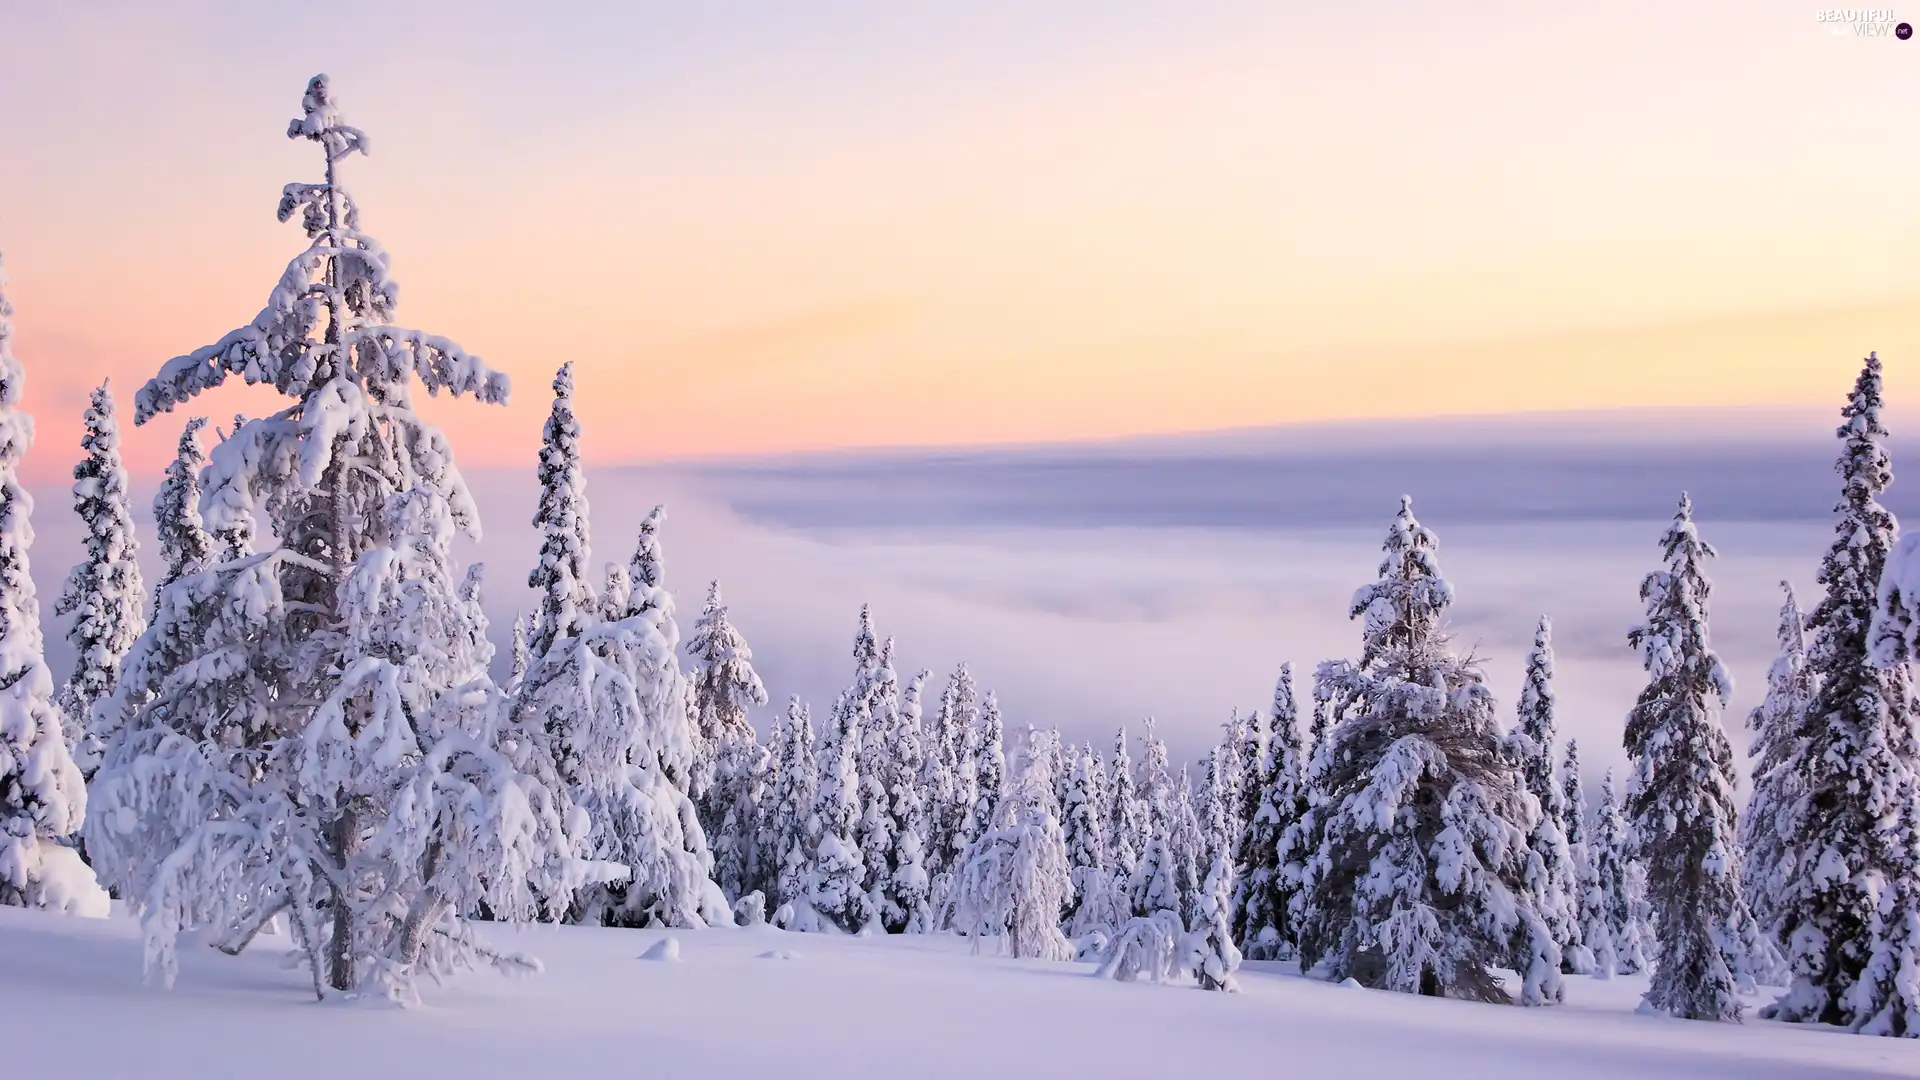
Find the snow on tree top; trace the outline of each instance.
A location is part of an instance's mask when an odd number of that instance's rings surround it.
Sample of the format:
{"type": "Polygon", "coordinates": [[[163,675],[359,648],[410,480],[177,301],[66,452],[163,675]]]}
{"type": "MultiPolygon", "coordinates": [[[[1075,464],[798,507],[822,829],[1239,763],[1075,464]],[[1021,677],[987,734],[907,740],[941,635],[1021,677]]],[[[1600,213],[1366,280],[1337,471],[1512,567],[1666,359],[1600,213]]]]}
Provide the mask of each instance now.
{"type": "Polygon", "coordinates": [[[323,73],[311,78],[302,99],[303,116],[290,121],[287,133],[289,138],[305,138],[321,143],[327,154],[330,164],[355,152],[368,153],[369,140],[363,131],[345,124],[341,119],[338,107],[331,95],[329,77],[323,73]]]}

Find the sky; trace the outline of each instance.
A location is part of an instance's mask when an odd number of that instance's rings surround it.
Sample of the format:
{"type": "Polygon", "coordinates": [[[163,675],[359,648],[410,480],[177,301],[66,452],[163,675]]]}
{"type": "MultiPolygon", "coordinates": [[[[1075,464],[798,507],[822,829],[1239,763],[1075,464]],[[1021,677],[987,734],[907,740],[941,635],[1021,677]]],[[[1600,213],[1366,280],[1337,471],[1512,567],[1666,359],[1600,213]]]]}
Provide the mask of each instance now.
{"type": "MultiPolygon", "coordinates": [[[[1869,348],[1889,357],[1891,400],[1920,406],[1900,361],[1915,354],[1920,217],[1910,181],[1920,168],[1920,42],[1834,36],[1811,5],[1761,2],[1667,5],[1179,3],[443,4],[329,3],[324,23],[308,7],[275,3],[59,5],[0,0],[0,235],[40,439],[28,475],[55,480],[71,468],[86,390],[107,376],[123,399],[162,363],[250,319],[302,237],[272,217],[281,185],[317,175],[314,148],[282,138],[306,77],[323,70],[374,149],[344,174],[402,282],[401,322],[457,339],[517,379],[511,406],[434,405],[465,463],[490,468],[531,462],[553,368],[575,361],[589,456],[600,464],[833,447],[1052,441],[1313,421],[1654,405],[1779,406],[1831,403],[1869,348]]],[[[176,416],[129,437],[135,467],[157,471],[179,427],[176,416]]],[[[208,398],[206,412],[264,408],[265,397],[238,389],[208,398]]]]}

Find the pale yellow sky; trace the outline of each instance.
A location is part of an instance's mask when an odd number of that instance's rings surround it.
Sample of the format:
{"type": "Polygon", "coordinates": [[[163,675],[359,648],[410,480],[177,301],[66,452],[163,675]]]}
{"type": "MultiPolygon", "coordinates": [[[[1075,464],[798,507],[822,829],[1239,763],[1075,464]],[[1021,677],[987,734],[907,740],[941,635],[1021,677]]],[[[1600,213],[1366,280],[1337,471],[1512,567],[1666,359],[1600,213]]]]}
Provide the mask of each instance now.
{"type": "MultiPolygon", "coordinates": [[[[1769,2],[1576,8],[1537,4],[1211,5],[838,5],[801,17],[762,5],[604,10],[420,5],[386,15],[356,48],[302,38],[272,5],[208,5],[160,16],[139,7],[12,6],[0,51],[0,230],[41,439],[31,468],[55,476],[71,462],[85,389],[110,373],[124,396],[163,361],[249,319],[302,237],[271,217],[280,184],[314,176],[314,153],[279,137],[306,76],[323,69],[375,150],[346,174],[403,285],[402,322],[456,338],[517,378],[513,407],[435,406],[468,464],[530,463],[553,367],[575,361],[590,454],[599,461],[829,446],[1075,438],[1351,417],[1652,405],[1836,403],[1868,348],[1889,358],[1889,395],[1920,405],[1902,361],[1920,356],[1920,214],[1912,195],[1920,164],[1920,41],[1834,37],[1807,6],[1769,2]]],[[[149,467],[172,445],[175,419],[133,439],[134,456],[149,467]]],[[[265,408],[262,395],[222,392],[205,411],[265,408]]]]}

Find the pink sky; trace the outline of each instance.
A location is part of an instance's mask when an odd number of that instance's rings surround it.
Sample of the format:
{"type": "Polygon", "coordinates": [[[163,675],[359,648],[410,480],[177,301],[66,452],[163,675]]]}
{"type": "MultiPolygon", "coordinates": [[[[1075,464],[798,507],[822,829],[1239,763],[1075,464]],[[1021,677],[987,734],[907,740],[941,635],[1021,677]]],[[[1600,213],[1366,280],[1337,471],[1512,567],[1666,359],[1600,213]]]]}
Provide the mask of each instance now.
{"type": "MultiPolygon", "coordinates": [[[[316,176],[316,153],[281,137],[306,77],[323,69],[375,150],[346,174],[403,285],[402,322],[456,338],[517,379],[511,408],[436,407],[468,464],[530,464],[553,368],[575,361],[590,455],[601,462],[823,446],[1061,439],[1337,418],[1633,405],[1836,403],[1868,348],[1887,356],[1893,401],[1920,404],[1902,361],[1920,353],[1920,207],[1920,41],[1834,37],[1807,5],[1763,2],[1684,5],[1398,4],[1103,4],[541,5],[333,5],[335,38],[278,4],[0,6],[0,232],[40,439],[28,470],[47,479],[71,467],[86,389],[110,375],[123,401],[160,363],[250,319],[302,237],[271,214],[282,183],[316,176]]],[[[177,417],[130,439],[137,465],[155,469],[178,431],[177,417]]],[[[261,394],[211,397],[208,413],[267,407],[261,394]]]]}

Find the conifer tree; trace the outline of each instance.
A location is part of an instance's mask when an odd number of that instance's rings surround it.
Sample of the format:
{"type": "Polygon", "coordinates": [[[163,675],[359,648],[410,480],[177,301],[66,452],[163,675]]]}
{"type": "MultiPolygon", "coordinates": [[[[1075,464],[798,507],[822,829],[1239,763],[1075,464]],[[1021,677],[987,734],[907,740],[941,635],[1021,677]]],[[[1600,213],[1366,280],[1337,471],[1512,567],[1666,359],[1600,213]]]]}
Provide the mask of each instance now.
{"type": "Polygon", "coordinates": [[[964,834],[969,847],[990,827],[993,811],[1000,803],[1006,780],[1006,762],[1003,741],[1004,726],[996,696],[989,690],[980,704],[973,743],[976,749],[972,782],[974,797],[964,834]]]}
{"type": "Polygon", "coordinates": [[[890,874],[882,895],[881,914],[886,927],[892,932],[927,933],[932,929],[931,878],[927,870],[925,853],[928,841],[928,809],[922,786],[924,759],[922,701],[925,683],[932,673],[924,670],[914,676],[903,691],[893,738],[891,803],[893,848],[888,857],[890,874]]]}
{"type": "Polygon", "coordinates": [[[444,338],[392,325],[397,292],[386,251],[359,229],[357,205],[337,181],[340,162],[367,147],[362,133],[344,123],[324,75],[313,79],[287,135],[317,143],[327,159],[324,183],[288,185],[279,216],[300,214],[312,244],[288,266],[260,315],[214,344],[168,362],[136,397],[136,422],[144,422],[239,374],[292,398],[288,408],[241,425],[214,450],[201,507],[225,551],[217,564],[168,585],[151,627],[128,658],[116,697],[126,713],[95,781],[86,845],[102,875],[142,912],[150,968],[171,981],[178,931],[197,926],[235,950],[275,916],[286,912],[317,992],[381,990],[407,1000],[420,979],[479,962],[525,971],[528,961],[480,946],[464,917],[480,908],[506,922],[553,914],[588,876],[609,876],[615,869],[583,859],[539,732],[508,711],[475,638],[476,606],[454,575],[448,548],[456,529],[474,534],[478,517],[443,436],[412,411],[410,386],[504,404],[508,380],[444,338]],[[253,553],[253,537],[272,537],[275,547],[253,553]]]}
{"type": "Polygon", "coordinates": [[[591,622],[596,603],[588,577],[590,556],[590,523],[585,474],[580,445],[581,429],[573,410],[574,377],[570,362],[559,367],[552,384],[554,399],[543,430],[538,472],[541,493],[533,524],[542,536],[539,563],[529,576],[528,586],[540,592],[540,605],[535,615],[528,647],[532,657],[544,656],[558,639],[577,635],[591,622]]]}
{"type": "Polygon", "coordinates": [[[1499,966],[1520,972],[1522,1004],[1544,1004],[1560,999],[1560,952],[1528,886],[1529,835],[1538,823],[1539,809],[1504,753],[1491,695],[1477,666],[1452,651],[1442,620],[1454,593],[1439,571],[1434,534],[1420,525],[1403,497],[1375,582],[1357,590],[1349,612],[1364,625],[1361,661],[1323,663],[1316,675],[1316,697],[1326,708],[1326,741],[1314,751],[1312,805],[1290,832],[1295,855],[1288,868],[1305,890],[1296,911],[1303,969],[1381,989],[1491,1001],[1510,1000],[1493,971],[1499,966]]]}
{"type": "Polygon", "coordinates": [[[1126,889],[1142,852],[1148,831],[1144,807],[1137,794],[1126,729],[1122,726],[1116,735],[1113,761],[1107,773],[1109,788],[1109,855],[1114,873],[1121,889],[1126,889]]]}
{"type": "Polygon", "coordinates": [[[1065,830],[1069,844],[1068,858],[1074,897],[1067,920],[1070,935],[1077,940],[1097,933],[1111,938],[1127,915],[1115,890],[1114,871],[1109,862],[1107,849],[1106,776],[1104,765],[1089,745],[1082,748],[1075,760],[1065,812],[1065,830]]]}
{"type": "MultiPolygon", "coordinates": [[[[860,813],[854,836],[862,854],[864,873],[863,885],[873,909],[885,928],[884,907],[885,892],[892,878],[896,834],[892,810],[892,791],[897,770],[894,741],[898,734],[899,684],[893,661],[893,641],[889,637],[859,673],[852,694],[863,705],[857,761],[860,813]]],[[[863,631],[871,630],[863,609],[863,631]]],[[[903,926],[905,913],[894,926],[903,926]]],[[[856,661],[860,657],[856,642],[856,661]]]]}
{"type": "Polygon", "coordinates": [[[864,884],[865,868],[857,838],[861,809],[857,758],[864,707],[851,691],[842,691],[834,709],[832,720],[819,747],[820,775],[812,812],[816,831],[808,882],[808,906],[815,920],[811,926],[804,922],[797,928],[816,931],[834,928],[849,933],[857,933],[872,923],[874,913],[864,884]]]}
{"type": "Polygon", "coordinates": [[[1231,778],[1238,765],[1239,745],[1230,738],[1208,753],[1204,775],[1204,785],[1200,793],[1199,822],[1203,837],[1202,862],[1210,869],[1215,857],[1229,860],[1228,881],[1238,833],[1235,788],[1239,785],[1231,778]]]}
{"type": "Polygon", "coordinates": [[[924,788],[926,793],[931,834],[926,852],[931,882],[931,906],[937,910],[942,904],[955,867],[965,848],[966,823],[977,792],[975,776],[978,709],[977,691],[964,662],[948,677],[930,732],[924,788]]]}
{"type": "Polygon", "coordinates": [[[1655,917],[1657,954],[1645,1006],[1683,1018],[1738,1021],[1744,1009],[1736,993],[1745,958],[1732,948],[1743,909],[1735,848],[1736,826],[1731,750],[1718,716],[1732,692],[1731,681],[1708,641],[1708,603],[1711,587],[1704,565],[1716,552],[1697,536],[1690,499],[1683,494],[1675,518],[1662,540],[1665,569],[1648,574],[1640,587],[1647,620],[1629,633],[1629,642],[1641,655],[1649,680],[1627,720],[1625,743],[1634,766],[1627,807],[1648,872],[1648,899],[1655,917]]]}
{"type": "Polygon", "coordinates": [[[65,841],[79,832],[86,810],[88,792],[65,738],[63,714],[53,698],[52,677],[45,664],[37,598],[29,567],[32,499],[18,479],[17,467],[34,439],[33,419],[20,409],[25,371],[10,350],[13,310],[5,293],[5,267],[0,263],[0,683],[9,689],[0,699],[0,905],[105,914],[91,909],[101,897],[90,873],[65,841]]]}
{"type": "Polygon", "coordinates": [[[1887,1004],[1877,976],[1863,984],[1864,973],[1877,956],[1876,929],[1884,905],[1909,874],[1914,841],[1902,835],[1915,767],[1910,660],[1898,643],[1911,632],[1899,615],[1913,606],[1903,568],[1886,566],[1899,529],[1893,516],[1878,500],[1893,479],[1882,416],[1882,361],[1870,353],[1849,397],[1839,426],[1841,496],[1835,507],[1835,538],[1816,576],[1826,594],[1805,622],[1811,635],[1806,666],[1816,686],[1793,737],[1771,732],[1765,741],[1784,760],[1759,779],[1767,785],[1765,813],[1782,833],[1780,849],[1766,858],[1775,867],[1764,904],[1775,932],[1788,947],[1792,984],[1767,1014],[1789,1022],[1817,1022],[1859,1029],[1877,1024],[1887,1004]],[[1785,821],[1777,797],[1781,790],[1804,793],[1785,821]],[[1886,667],[1876,662],[1874,645],[1882,645],[1886,667]],[[1876,607],[1887,614],[1874,626],[1876,607]]]}
{"type": "Polygon", "coordinates": [[[1290,664],[1282,665],[1262,753],[1248,788],[1255,800],[1239,849],[1234,887],[1233,935],[1249,959],[1291,959],[1296,940],[1290,910],[1294,893],[1284,869],[1281,846],[1288,828],[1304,811],[1305,793],[1302,782],[1303,757],[1290,664]]]}
{"type": "Polygon", "coordinates": [[[531,616],[523,615],[515,618],[512,631],[511,653],[509,678],[505,688],[510,693],[516,693],[524,679],[529,667],[531,616]]]}
{"type": "Polygon", "coordinates": [[[1747,718],[1747,726],[1754,734],[1748,751],[1752,761],[1752,790],[1741,824],[1742,878],[1750,908],[1769,937],[1781,944],[1779,898],[1793,888],[1789,850],[1795,843],[1806,801],[1804,756],[1810,739],[1805,729],[1806,711],[1814,699],[1819,679],[1807,661],[1806,622],[1789,583],[1782,581],[1784,596],[1778,629],[1779,652],[1769,670],[1766,696],[1747,718]]]}
{"type": "Polygon", "coordinates": [[[767,692],[752,663],[753,654],[744,636],[730,621],[718,580],[711,582],[706,602],[685,646],[693,666],[691,677],[695,724],[701,737],[715,743],[725,742],[728,737],[752,737],[753,728],[748,715],[751,709],[767,705],[767,692]]]}
{"type": "Polygon", "coordinates": [[[1184,947],[1188,955],[1185,965],[1193,971],[1201,989],[1236,993],[1239,988],[1233,973],[1239,968],[1242,957],[1233,940],[1230,927],[1231,866],[1225,857],[1216,857],[1211,864],[1198,896],[1193,930],[1185,937],[1184,947]]]}
{"type": "Polygon", "coordinates": [[[99,761],[107,718],[93,719],[95,704],[109,697],[116,686],[125,657],[146,626],[144,586],[139,568],[127,473],[122,460],[115,408],[107,382],[93,390],[84,418],[83,459],[74,467],[73,504],[85,530],[85,557],[71,569],[55,607],[56,614],[73,616],[67,637],[75,653],[74,668],[59,692],[58,703],[67,726],[66,736],[84,776],[91,776],[99,761]]]}
{"type": "Polygon", "coordinates": [[[969,849],[956,883],[950,908],[943,921],[973,938],[976,950],[986,937],[999,940],[1011,956],[1056,960],[1072,959],[1074,949],[1060,930],[1059,916],[1072,897],[1070,866],[1062,831],[1054,809],[1055,796],[1045,759],[1051,754],[1046,733],[1030,729],[1013,779],[990,817],[988,828],[969,849]]]}
{"type": "Polygon", "coordinates": [[[1568,846],[1574,870],[1576,910],[1582,945],[1592,962],[1587,972],[1600,979],[1610,978],[1616,972],[1617,964],[1606,909],[1605,896],[1597,879],[1595,853],[1589,846],[1586,824],[1587,803],[1576,741],[1569,738],[1560,768],[1568,846]]]}
{"type": "Polygon", "coordinates": [[[1549,924],[1561,949],[1564,971],[1583,974],[1591,971],[1593,960],[1584,943],[1578,916],[1578,885],[1576,871],[1567,836],[1566,810],[1555,770],[1555,701],[1552,686],[1554,667],[1550,621],[1542,615],[1527,659],[1525,678],[1517,708],[1517,724],[1509,740],[1527,790],[1541,805],[1540,819],[1528,841],[1540,864],[1531,883],[1537,908],[1549,924]]]}
{"type": "Polygon", "coordinates": [[[760,799],[764,793],[769,756],[758,744],[748,710],[767,704],[766,690],[752,664],[752,652],[744,637],[729,619],[717,581],[711,583],[707,600],[685,646],[693,667],[689,681],[689,709],[700,744],[711,752],[705,798],[697,805],[715,857],[716,879],[728,896],[737,898],[769,887],[757,840],[760,799]]]}
{"type": "Polygon", "coordinates": [[[165,588],[182,577],[204,571],[213,558],[213,540],[204,527],[200,509],[200,474],[207,461],[199,446],[198,433],[206,424],[205,418],[195,417],[186,422],[179,440],[175,457],[169,464],[153,503],[155,527],[163,566],[162,575],[154,590],[154,608],[165,588]]]}
{"type": "Polygon", "coordinates": [[[790,698],[783,723],[777,727],[772,744],[776,760],[769,818],[766,828],[774,860],[774,901],[777,909],[788,913],[775,919],[783,927],[811,921],[797,914],[808,907],[813,853],[818,837],[818,821],[813,817],[819,778],[815,733],[808,709],[796,694],[790,698]]]}
{"type": "Polygon", "coordinates": [[[1594,874],[1606,923],[1606,937],[1613,950],[1614,970],[1624,974],[1637,974],[1646,968],[1647,910],[1643,894],[1644,878],[1633,855],[1631,831],[1616,791],[1613,773],[1610,769],[1605,775],[1592,843],[1594,874]]]}
{"type": "Polygon", "coordinates": [[[1197,907],[1204,879],[1201,867],[1208,865],[1208,840],[1201,816],[1201,801],[1194,790],[1189,769],[1182,768],[1170,808],[1169,845],[1174,858],[1175,885],[1180,899],[1179,911],[1183,922],[1191,926],[1197,916],[1197,907]]]}

